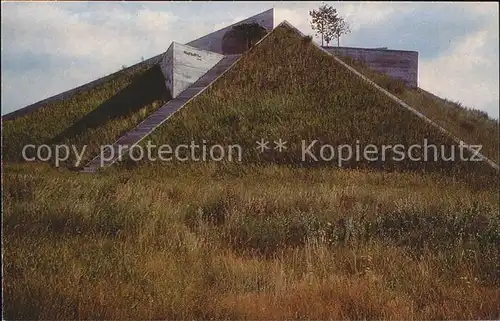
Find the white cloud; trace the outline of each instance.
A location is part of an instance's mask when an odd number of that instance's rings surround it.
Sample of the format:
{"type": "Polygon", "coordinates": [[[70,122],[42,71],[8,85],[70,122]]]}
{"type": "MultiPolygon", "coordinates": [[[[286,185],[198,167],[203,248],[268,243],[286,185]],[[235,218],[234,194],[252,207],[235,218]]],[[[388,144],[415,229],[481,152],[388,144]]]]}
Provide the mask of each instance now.
{"type": "MultiPolygon", "coordinates": [[[[130,3],[106,2],[89,4],[52,2],[30,3],[2,3],[2,60],[9,68],[2,67],[2,104],[4,113],[79,85],[118,70],[123,64],[130,65],[139,61],[141,57],[148,58],[166,50],[172,41],[184,43],[243,19],[259,11],[244,4],[240,5],[232,4],[236,9],[226,15],[219,2],[213,15],[201,9],[196,17],[181,15],[168,4],[150,4],[137,6],[137,10],[131,10],[130,3]],[[13,61],[3,57],[23,57],[27,55],[58,58],[69,66],[37,65],[14,72],[15,66],[8,66],[13,61]],[[223,18],[217,21],[215,13],[223,18]]],[[[433,8],[447,8],[476,14],[483,20],[491,22],[487,28],[467,36],[463,42],[452,44],[451,48],[432,59],[419,61],[419,78],[421,86],[439,95],[461,101],[469,106],[488,111],[491,115],[498,116],[498,3],[468,3],[460,4],[438,3],[433,8]]],[[[376,34],[377,28],[398,15],[416,10],[427,9],[428,4],[371,2],[355,3],[341,2],[332,4],[359,34],[365,28],[376,34]]],[[[310,2],[278,2],[274,4],[276,23],[287,20],[307,34],[313,34],[309,22],[309,10],[317,8],[320,3],[310,2]]],[[[188,12],[195,3],[177,4],[180,11],[188,12]]],[[[267,3],[263,10],[274,5],[267,3]]],[[[421,35],[428,38],[433,35],[421,35]]],[[[458,19],[457,28],[461,26],[458,19]]],[[[394,30],[395,37],[398,31],[394,30]]]]}
{"type": "Polygon", "coordinates": [[[376,3],[363,3],[359,2],[357,3],[350,3],[346,4],[341,8],[339,8],[339,13],[346,17],[346,21],[350,24],[352,30],[354,31],[362,28],[366,28],[373,24],[379,23],[380,22],[399,11],[405,10],[407,11],[412,9],[408,5],[404,7],[400,7],[397,5],[382,2],[376,3]]]}
{"type": "MultiPolygon", "coordinates": [[[[54,4],[46,3],[39,3],[31,5],[19,5],[9,9],[9,14],[2,20],[2,36],[10,46],[9,51],[13,53],[31,52],[76,58],[99,57],[104,60],[114,60],[118,57],[125,60],[140,57],[140,52],[144,53],[143,45],[150,39],[147,35],[156,28],[162,33],[172,20],[169,14],[153,13],[147,10],[140,11],[135,15],[116,9],[108,11],[109,16],[98,23],[92,23],[77,14],[69,12],[54,4]],[[165,21],[162,28],[160,20],[165,21]]],[[[164,44],[168,46],[167,39],[164,44]]]]}
{"type": "Polygon", "coordinates": [[[296,9],[279,7],[275,9],[275,23],[276,25],[280,23],[284,20],[286,20],[300,30],[304,32],[310,32],[310,25],[307,19],[308,15],[309,7],[295,8],[296,9]]]}
{"type": "Polygon", "coordinates": [[[170,12],[154,11],[148,8],[143,8],[137,11],[128,11],[123,7],[106,4],[99,4],[100,8],[88,14],[75,13],[67,9],[68,7],[55,3],[33,3],[17,4],[12,3],[8,5],[2,4],[2,59],[4,63],[10,62],[3,56],[18,57],[25,55],[52,57],[72,64],[63,68],[39,65],[32,69],[13,72],[2,70],[2,113],[6,113],[47,97],[75,87],[120,69],[122,65],[129,65],[139,62],[141,57],[148,58],[166,50],[172,41],[186,42],[191,39],[194,33],[204,34],[213,31],[205,25],[195,25],[195,21],[187,21],[182,29],[177,22],[181,19],[170,12]]]}
{"type": "Polygon", "coordinates": [[[464,41],[457,43],[445,53],[434,59],[420,63],[419,81],[421,87],[441,96],[462,102],[466,106],[486,111],[492,116],[498,118],[499,114],[498,108],[499,96],[498,82],[499,72],[498,43],[499,39],[498,30],[498,20],[494,20],[487,28],[467,36],[464,41]]]}
{"type": "MultiPolygon", "coordinates": [[[[344,17],[353,30],[369,27],[371,24],[375,24],[380,22],[392,15],[397,13],[411,11],[412,7],[408,4],[402,6],[395,3],[373,2],[353,2],[355,3],[344,2],[336,3],[326,2],[336,8],[339,14],[344,17]]],[[[309,11],[317,8],[319,4],[314,2],[305,2],[303,3],[289,3],[277,5],[275,12],[275,18],[279,24],[283,19],[288,21],[305,33],[312,33],[309,21],[309,11]]]]}

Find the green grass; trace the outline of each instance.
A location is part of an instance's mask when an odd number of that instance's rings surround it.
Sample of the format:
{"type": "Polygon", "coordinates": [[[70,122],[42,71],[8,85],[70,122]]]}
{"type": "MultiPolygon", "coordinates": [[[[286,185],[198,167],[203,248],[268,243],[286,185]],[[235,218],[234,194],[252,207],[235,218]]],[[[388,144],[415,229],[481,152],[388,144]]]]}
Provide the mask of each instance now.
{"type": "Polygon", "coordinates": [[[33,165],[8,166],[4,181],[3,251],[4,279],[4,316],[8,319],[278,319],[486,319],[498,317],[500,292],[498,194],[496,190],[471,188],[444,175],[325,169],[293,169],[286,166],[236,166],[237,176],[215,164],[173,166],[161,176],[145,167],[130,171],[113,169],[100,175],[76,174],[33,165]]]}

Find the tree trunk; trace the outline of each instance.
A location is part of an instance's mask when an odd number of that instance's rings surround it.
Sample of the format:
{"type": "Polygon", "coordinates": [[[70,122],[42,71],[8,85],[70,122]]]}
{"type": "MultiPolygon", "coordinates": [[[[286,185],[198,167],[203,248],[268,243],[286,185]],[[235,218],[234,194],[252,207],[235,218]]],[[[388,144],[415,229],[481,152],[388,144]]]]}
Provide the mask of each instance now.
{"type": "Polygon", "coordinates": [[[337,37],[337,42],[339,48],[339,41],[340,37],[337,37]]]}

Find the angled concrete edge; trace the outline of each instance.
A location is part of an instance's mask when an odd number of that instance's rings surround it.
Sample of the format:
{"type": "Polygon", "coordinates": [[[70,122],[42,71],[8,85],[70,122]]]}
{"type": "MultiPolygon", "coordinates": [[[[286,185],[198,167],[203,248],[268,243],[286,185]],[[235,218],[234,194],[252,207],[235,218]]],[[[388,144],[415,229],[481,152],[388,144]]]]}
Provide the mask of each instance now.
{"type": "MultiPolygon", "coordinates": [[[[217,80],[223,76],[230,70],[243,58],[245,54],[252,51],[274,31],[274,28],[272,31],[268,33],[262,38],[252,47],[246,52],[245,53],[240,55],[238,59],[228,68],[215,78],[206,86],[198,93],[185,102],[183,106],[179,108],[176,112],[180,110],[187,104],[192,100],[202,93],[207,89],[211,87],[217,80]]],[[[154,129],[153,129],[142,137],[135,145],[151,134],[154,130],[154,129]]],[[[158,125],[155,129],[161,125],[163,122],[158,125]]],[[[136,126],[137,127],[139,127],[142,122],[136,126]]],[[[176,113],[174,111],[174,113],[172,115],[176,113]]],[[[117,139],[117,141],[115,143],[119,141],[117,139]]],[[[207,72],[210,71],[209,69],[207,72]]],[[[131,147],[134,146],[133,144],[131,147]]]]}
{"type": "Polygon", "coordinates": [[[224,56],[224,54],[222,54],[205,49],[196,47],[188,44],[183,44],[174,41],[173,44],[179,45],[180,46],[189,48],[190,50],[194,50],[204,52],[210,54],[216,54],[222,56],[224,56]]]}
{"type": "MultiPolygon", "coordinates": [[[[327,54],[332,56],[336,61],[356,75],[373,86],[377,89],[396,102],[401,106],[406,109],[410,111],[417,116],[422,119],[453,139],[454,141],[463,146],[470,152],[474,154],[477,152],[463,141],[454,135],[408,104],[385,89],[380,86],[370,79],[365,76],[333,54],[329,52],[313,41],[312,42],[315,46],[323,52],[327,54]]],[[[479,156],[482,160],[487,162],[490,166],[497,170],[500,170],[500,166],[490,159],[484,155],[478,152],[477,156],[479,156]]],[[[300,36],[306,36],[301,31],[287,21],[285,20],[277,26],[286,26],[296,31],[300,36]]]]}
{"type": "Polygon", "coordinates": [[[387,47],[377,48],[363,48],[357,47],[343,46],[337,47],[339,46],[324,46],[324,49],[352,49],[368,51],[383,51],[381,50],[388,52],[400,52],[413,53],[418,54],[418,51],[411,50],[393,49],[388,49],[387,47]]]}

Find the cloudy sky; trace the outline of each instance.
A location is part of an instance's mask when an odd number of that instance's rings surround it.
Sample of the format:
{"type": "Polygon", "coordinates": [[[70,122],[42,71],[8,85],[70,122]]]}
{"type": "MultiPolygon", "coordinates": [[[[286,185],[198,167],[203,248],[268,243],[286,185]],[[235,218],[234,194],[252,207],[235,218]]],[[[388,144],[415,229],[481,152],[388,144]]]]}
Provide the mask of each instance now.
{"type": "MultiPolygon", "coordinates": [[[[123,65],[130,65],[165,51],[172,41],[185,43],[274,6],[276,21],[287,20],[307,34],[314,34],[310,28],[308,11],[318,7],[321,3],[309,2],[240,2],[172,3],[150,2],[2,2],[1,41],[2,115],[48,97],[118,70],[123,65]]],[[[499,118],[499,11],[497,3],[453,3],[325,2],[334,6],[351,26],[352,33],[341,38],[341,46],[384,47],[419,51],[419,86],[440,96],[460,102],[467,106],[483,110],[495,118],[499,118]]]]}

